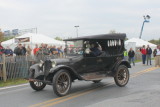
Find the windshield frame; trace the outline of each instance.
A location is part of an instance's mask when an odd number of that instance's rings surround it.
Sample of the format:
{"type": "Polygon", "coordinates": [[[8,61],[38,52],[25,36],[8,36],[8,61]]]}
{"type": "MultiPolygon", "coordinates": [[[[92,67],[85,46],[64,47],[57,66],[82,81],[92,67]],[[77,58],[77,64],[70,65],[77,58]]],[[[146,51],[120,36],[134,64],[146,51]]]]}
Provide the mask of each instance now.
{"type": "MultiPolygon", "coordinates": [[[[65,41],[65,45],[66,53],[65,51],[66,56],[84,56],[84,40],[75,40],[71,41],[65,41]],[[74,42],[74,43],[78,41],[81,41],[81,46],[77,47],[76,46],[70,47],[69,46],[68,42],[74,42]],[[73,50],[73,53],[69,52],[72,51],[69,49],[74,49],[75,51],[76,48],[81,48],[82,53],[75,52],[75,54],[73,50]]],[[[76,50],[76,51],[77,51],[78,50],[76,50]]]]}

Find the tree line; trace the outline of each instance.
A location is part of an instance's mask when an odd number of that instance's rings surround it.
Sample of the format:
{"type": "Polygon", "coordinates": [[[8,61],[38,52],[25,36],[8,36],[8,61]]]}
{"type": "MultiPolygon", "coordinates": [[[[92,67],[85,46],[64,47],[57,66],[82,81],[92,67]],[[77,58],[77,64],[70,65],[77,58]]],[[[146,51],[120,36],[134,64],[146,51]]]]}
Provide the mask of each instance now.
{"type": "Polygon", "coordinates": [[[153,39],[148,41],[149,42],[157,45],[160,44],[160,38],[157,40],[153,39]]]}

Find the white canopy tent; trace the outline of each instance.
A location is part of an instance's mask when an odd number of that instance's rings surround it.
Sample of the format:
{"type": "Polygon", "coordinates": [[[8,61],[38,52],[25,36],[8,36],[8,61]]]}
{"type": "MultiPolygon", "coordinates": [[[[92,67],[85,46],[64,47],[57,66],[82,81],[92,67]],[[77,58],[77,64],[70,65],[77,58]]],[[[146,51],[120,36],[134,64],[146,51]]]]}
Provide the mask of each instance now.
{"type": "Polygon", "coordinates": [[[28,34],[25,34],[15,38],[2,42],[2,44],[4,47],[9,46],[10,46],[11,49],[14,49],[17,45],[18,41],[17,43],[17,40],[22,39],[24,40],[26,38],[29,40],[26,42],[18,42],[22,44],[30,45],[32,49],[36,46],[34,45],[37,44],[40,46],[40,44],[44,43],[45,44],[59,46],[63,46],[64,48],[65,44],[63,41],[59,41],[52,38],[44,35],[42,34],[26,33],[28,34]]]}
{"type": "Polygon", "coordinates": [[[157,45],[151,43],[147,41],[137,38],[133,38],[131,39],[130,39],[126,41],[125,42],[126,49],[129,50],[131,48],[133,48],[135,50],[134,48],[139,48],[143,46],[144,45],[147,47],[148,44],[152,49],[152,50],[156,48],[157,45]],[[131,44],[132,44],[132,45],[131,46],[131,44]]]}

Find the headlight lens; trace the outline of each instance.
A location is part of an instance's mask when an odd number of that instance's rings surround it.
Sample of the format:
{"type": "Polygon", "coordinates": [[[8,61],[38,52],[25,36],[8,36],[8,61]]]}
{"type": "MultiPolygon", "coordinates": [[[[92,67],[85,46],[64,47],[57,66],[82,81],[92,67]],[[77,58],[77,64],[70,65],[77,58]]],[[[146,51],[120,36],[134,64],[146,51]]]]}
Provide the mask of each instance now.
{"type": "Polygon", "coordinates": [[[52,61],[52,67],[55,67],[56,66],[56,62],[54,61],[52,61]]]}
{"type": "Polygon", "coordinates": [[[42,67],[44,62],[41,60],[40,59],[39,67],[42,67]]]}

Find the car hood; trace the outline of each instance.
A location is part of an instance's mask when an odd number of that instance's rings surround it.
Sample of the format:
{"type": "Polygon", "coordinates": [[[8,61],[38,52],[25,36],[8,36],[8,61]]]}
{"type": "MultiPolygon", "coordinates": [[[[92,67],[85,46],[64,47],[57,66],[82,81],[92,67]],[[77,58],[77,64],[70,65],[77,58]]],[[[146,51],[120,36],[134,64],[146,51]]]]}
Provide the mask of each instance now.
{"type": "Polygon", "coordinates": [[[58,65],[62,65],[60,64],[65,65],[69,65],[69,64],[79,60],[83,58],[82,56],[73,56],[75,57],[70,57],[57,59],[51,59],[51,62],[55,62],[57,66],[58,65]]]}

